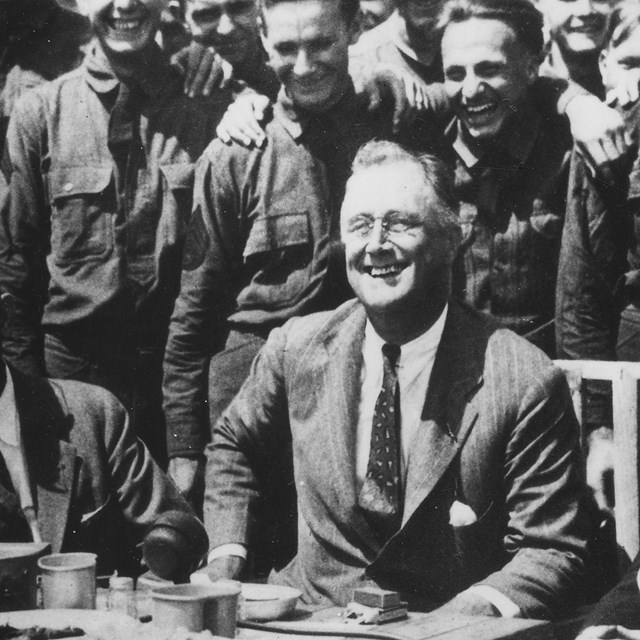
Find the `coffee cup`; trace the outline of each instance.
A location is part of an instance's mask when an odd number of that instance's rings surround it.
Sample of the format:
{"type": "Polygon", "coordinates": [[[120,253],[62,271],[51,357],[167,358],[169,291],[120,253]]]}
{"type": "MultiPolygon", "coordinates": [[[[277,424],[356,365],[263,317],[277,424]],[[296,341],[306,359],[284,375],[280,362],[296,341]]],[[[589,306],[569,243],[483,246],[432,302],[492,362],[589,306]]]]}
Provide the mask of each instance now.
{"type": "Polygon", "coordinates": [[[74,609],[96,609],[96,555],[91,553],[60,553],[42,557],[38,561],[38,566],[41,571],[40,581],[42,593],[43,609],[57,609],[61,608],[74,609]]]}
{"type": "Polygon", "coordinates": [[[203,630],[209,630],[215,635],[233,638],[235,633],[238,600],[240,589],[237,585],[225,583],[221,584],[213,584],[207,586],[188,584],[176,585],[156,588],[152,592],[152,613],[153,623],[160,628],[164,629],[181,627],[193,632],[199,632],[203,630]]]}

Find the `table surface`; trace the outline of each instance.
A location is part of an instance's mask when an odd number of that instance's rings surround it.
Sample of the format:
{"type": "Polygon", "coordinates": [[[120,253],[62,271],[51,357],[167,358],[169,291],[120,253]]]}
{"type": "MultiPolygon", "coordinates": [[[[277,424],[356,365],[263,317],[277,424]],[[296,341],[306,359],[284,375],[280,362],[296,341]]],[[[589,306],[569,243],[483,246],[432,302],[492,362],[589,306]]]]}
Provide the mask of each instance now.
{"type": "Polygon", "coordinates": [[[558,626],[546,621],[485,617],[446,617],[436,613],[410,613],[408,619],[376,625],[358,625],[345,623],[340,616],[342,609],[330,608],[312,612],[298,612],[295,619],[291,619],[265,623],[242,623],[238,635],[238,640],[334,640],[338,638],[371,638],[377,640],[516,640],[556,640],[575,637],[575,625],[558,626]]]}

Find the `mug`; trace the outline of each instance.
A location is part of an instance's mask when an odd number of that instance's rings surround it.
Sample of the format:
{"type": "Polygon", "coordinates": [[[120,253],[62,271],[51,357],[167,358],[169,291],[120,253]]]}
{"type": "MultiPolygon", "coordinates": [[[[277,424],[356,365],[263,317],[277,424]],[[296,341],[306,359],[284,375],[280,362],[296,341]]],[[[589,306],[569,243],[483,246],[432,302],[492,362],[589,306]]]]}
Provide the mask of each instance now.
{"type": "Polygon", "coordinates": [[[60,553],[42,557],[38,561],[38,566],[41,571],[40,581],[42,593],[43,609],[69,608],[74,609],[96,609],[96,555],[91,553],[60,553]]]}
{"type": "Polygon", "coordinates": [[[215,635],[233,638],[235,634],[238,600],[240,589],[236,584],[212,584],[208,586],[188,584],[160,587],[152,590],[152,616],[154,625],[164,629],[181,627],[194,632],[199,632],[205,629],[215,635]]]}

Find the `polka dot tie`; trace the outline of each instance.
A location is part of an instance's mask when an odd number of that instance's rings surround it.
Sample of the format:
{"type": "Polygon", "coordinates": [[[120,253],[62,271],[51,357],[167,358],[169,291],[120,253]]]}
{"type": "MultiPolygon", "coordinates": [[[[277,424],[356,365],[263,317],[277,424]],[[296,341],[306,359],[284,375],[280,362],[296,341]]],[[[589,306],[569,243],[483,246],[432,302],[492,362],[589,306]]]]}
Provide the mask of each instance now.
{"type": "Polygon", "coordinates": [[[399,529],[401,518],[400,455],[400,435],[399,390],[396,370],[396,366],[400,353],[400,346],[385,343],[382,348],[384,368],[382,386],[376,402],[374,410],[368,466],[365,480],[357,502],[378,532],[385,539],[399,529]]]}

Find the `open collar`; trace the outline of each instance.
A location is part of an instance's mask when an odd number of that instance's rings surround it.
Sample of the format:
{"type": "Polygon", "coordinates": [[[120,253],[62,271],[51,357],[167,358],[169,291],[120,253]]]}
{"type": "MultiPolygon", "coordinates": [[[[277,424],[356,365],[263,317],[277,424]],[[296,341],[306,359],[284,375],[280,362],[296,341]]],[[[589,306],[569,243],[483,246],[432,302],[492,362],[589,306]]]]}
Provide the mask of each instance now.
{"type": "MultiPolygon", "coordinates": [[[[161,100],[165,95],[172,93],[181,82],[180,74],[170,63],[160,48],[154,43],[145,54],[145,60],[141,66],[145,69],[136,79],[131,81],[139,87],[150,102],[154,103],[161,100]]],[[[121,79],[116,76],[99,42],[95,38],[91,44],[85,60],[85,73],[88,84],[96,93],[103,94],[113,91],[119,86],[121,79]]]]}
{"type": "Polygon", "coordinates": [[[503,163],[512,166],[522,166],[528,159],[534,147],[540,129],[541,121],[539,114],[530,105],[526,103],[516,109],[505,128],[494,141],[489,144],[482,146],[476,144],[466,136],[461,121],[457,117],[450,123],[446,130],[446,136],[451,143],[460,160],[470,169],[482,164],[483,160],[491,158],[490,162],[494,165],[496,157],[503,157],[503,163]]]}
{"type": "Polygon", "coordinates": [[[314,122],[318,120],[329,122],[343,123],[352,120],[358,108],[358,102],[352,81],[349,79],[345,93],[338,103],[324,113],[314,114],[299,108],[294,104],[286,92],[285,88],[281,87],[278,99],[274,106],[274,115],[293,139],[298,141],[314,122]]]}

